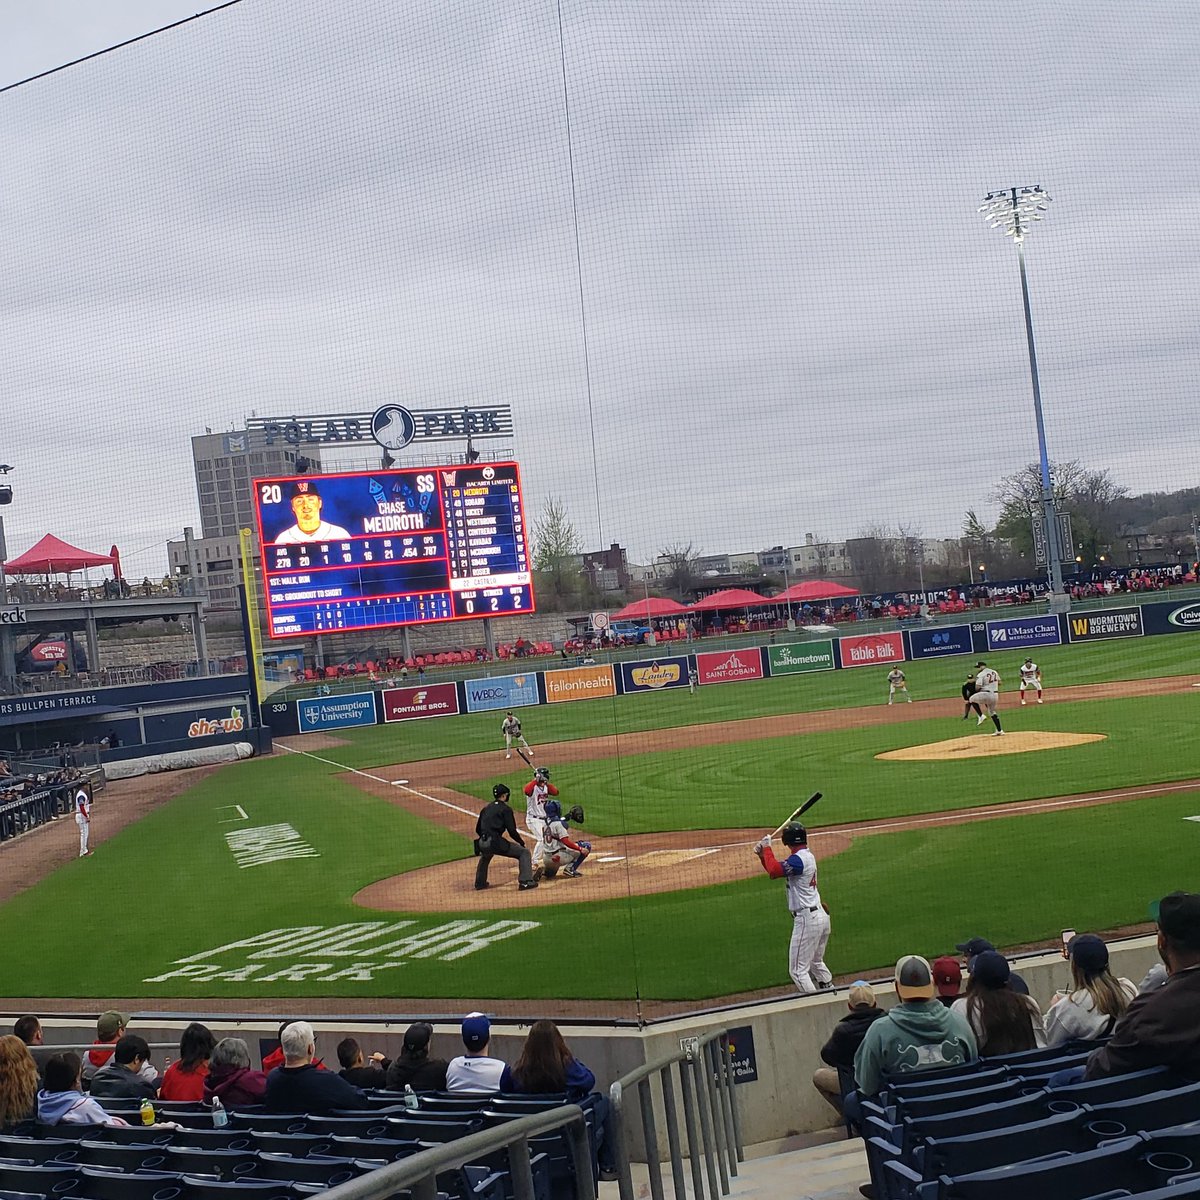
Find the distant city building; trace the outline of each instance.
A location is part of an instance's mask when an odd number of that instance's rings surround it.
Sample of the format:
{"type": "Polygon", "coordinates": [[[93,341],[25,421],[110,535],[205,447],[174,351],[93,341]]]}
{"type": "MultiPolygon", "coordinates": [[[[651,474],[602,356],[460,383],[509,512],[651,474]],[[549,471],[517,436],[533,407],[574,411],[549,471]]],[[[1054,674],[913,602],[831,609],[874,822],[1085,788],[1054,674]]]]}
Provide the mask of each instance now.
{"type": "Polygon", "coordinates": [[[760,552],[756,555],[759,567],[766,573],[781,574],[786,571],[789,575],[823,577],[851,574],[852,566],[845,541],[837,542],[818,542],[812,533],[808,533],[804,544],[790,547],[778,546],[760,552]]]}
{"type": "Polygon", "coordinates": [[[582,557],[582,569],[589,575],[595,587],[604,592],[622,592],[628,590],[633,578],[627,559],[627,551],[617,543],[612,543],[608,550],[584,553],[582,557]]]}

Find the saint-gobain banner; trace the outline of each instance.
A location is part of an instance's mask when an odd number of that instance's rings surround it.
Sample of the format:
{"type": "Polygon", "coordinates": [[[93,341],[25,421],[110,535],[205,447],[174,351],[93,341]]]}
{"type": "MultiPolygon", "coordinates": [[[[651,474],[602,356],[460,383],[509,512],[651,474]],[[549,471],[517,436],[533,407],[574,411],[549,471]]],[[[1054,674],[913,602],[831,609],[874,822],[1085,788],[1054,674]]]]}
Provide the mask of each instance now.
{"type": "Polygon", "coordinates": [[[761,650],[757,646],[722,652],[697,653],[696,658],[698,680],[700,684],[723,683],[764,678],[761,650]]]}
{"type": "Polygon", "coordinates": [[[385,690],[382,694],[383,717],[385,722],[453,715],[459,714],[459,704],[456,684],[442,683],[424,686],[403,687],[385,690]]]}
{"type": "Polygon", "coordinates": [[[1160,602],[1148,603],[1142,606],[1145,634],[1182,633],[1192,631],[1200,631],[1200,600],[1184,603],[1164,603],[1160,602]]]}
{"type": "Polygon", "coordinates": [[[689,659],[685,655],[649,660],[639,660],[621,663],[620,668],[623,693],[658,691],[687,685],[689,677],[689,659]]]}
{"type": "Polygon", "coordinates": [[[298,727],[301,733],[376,724],[375,697],[373,693],[354,693],[345,695],[302,699],[297,702],[298,727]]]}
{"type": "Polygon", "coordinates": [[[1014,618],[1004,620],[990,620],[986,622],[988,650],[1024,649],[1028,647],[1059,644],[1062,640],[1060,623],[1056,615],[1014,618]]]}
{"type": "Polygon", "coordinates": [[[835,664],[832,639],[825,639],[784,645],[774,645],[767,648],[770,672],[772,676],[815,671],[834,670],[835,664]]]}
{"type": "Polygon", "coordinates": [[[903,634],[899,632],[870,635],[862,635],[838,638],[842,668],[846,668],[904,661],[905,657],[903,634]]]}
{"type": "Polygon", "coordinates": [[[973,648],[971,629],[969,625],[958,625],[933,628],[912,629],[908,632],[910,657],[915,660],[971,653],[973,648]]]}
{"type": "Polygon", "coordinates": [[[470,680],[465,683],[467,711],[472,713],[476,712],[536,705],[539,701],[536,672],[525,674],[470,680]]]}
{"type": "Polygon", "coordinates": [[[1071,613],[1066,618],[1069,639],[1071,643],[1077,642],[1135,637],[1143,635],[1142,612],[1140,607],[1071,613]]]}

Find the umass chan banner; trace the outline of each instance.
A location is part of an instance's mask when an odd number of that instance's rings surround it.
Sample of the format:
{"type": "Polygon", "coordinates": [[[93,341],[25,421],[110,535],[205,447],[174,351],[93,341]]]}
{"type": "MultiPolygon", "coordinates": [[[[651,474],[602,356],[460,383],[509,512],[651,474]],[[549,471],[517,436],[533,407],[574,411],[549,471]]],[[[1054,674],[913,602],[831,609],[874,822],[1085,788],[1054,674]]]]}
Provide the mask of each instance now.
{"type": "Polygon", "coordinates": [[[762,679],[764,675],[761,649],[756,646],[723,652],[705,652],[695,654],[699,684],[713,684],[762,679]]]}
{"type": "Polygon", "coordinates": [[[1066,618],[1069,641],[1073,643],[1078,642],[1115,639],[1142,636],[1143,628],[1142,611],[1140,607],[1069,613],[1066,618]]]}

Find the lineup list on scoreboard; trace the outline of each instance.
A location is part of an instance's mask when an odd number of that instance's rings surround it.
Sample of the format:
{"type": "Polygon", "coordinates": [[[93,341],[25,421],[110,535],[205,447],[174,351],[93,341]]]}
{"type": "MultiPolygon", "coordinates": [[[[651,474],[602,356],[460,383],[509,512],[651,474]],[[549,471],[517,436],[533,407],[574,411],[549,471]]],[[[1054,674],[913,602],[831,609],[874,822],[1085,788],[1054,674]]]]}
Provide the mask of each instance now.
{"type": "Polygon", "coordinates": [[[254,481],[268,612],[272,636],[282,637],[534,611],[534,602],[519,477],[515,463],[304,477],[254,481]]]}

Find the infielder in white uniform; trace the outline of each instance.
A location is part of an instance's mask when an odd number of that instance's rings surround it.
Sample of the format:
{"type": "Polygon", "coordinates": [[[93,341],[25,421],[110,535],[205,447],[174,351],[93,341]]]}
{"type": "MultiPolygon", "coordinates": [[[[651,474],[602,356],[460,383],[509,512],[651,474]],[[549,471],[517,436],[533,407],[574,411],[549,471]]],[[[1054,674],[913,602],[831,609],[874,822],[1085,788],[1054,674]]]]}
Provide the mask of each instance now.
{"type": "Polygon", "coordinates": [[[902,692],[907,702],[912,703],[912,698],[908,691],[905,672],[897,666],[890,671],[887,677],[889,687],[888,704],[892,706],[896,692],[902,692]]]}
{"type": "Polygon", "coordinates": [[[1026,706],[1025,694],[1027,690],[1036,690],[1036,704],[1043,704],[1043,688],[1040,668],[1031,658],[1027,658],[1020,667],[1020,681],[1021,705],[1026,706]]]}
{"type": "Polygon", "coordinates": [[[998,714],[998,696],[1001,678],[996,670],[987,666],[983,660],[976,664],[975,691],[968,702],[979,707],[980,713],[976,725],[981,725],[990,717],[995,727],[994,737],[1004,733],[998,714]]]}
{"type": "Polygon", "coordinates": [[[558,789],[550,783],[550,770],[545,767],[538,767],[533,778],[523,789],[527,799],[525,823],[527,829],[534,841],[532,860],[536,878],[540,868],[546,823],[545,805],[548,799],[559,795],[558,789]]]}
{"type": "Polygon", "coordinates": [[[807,832],[801,824],[791,822],[781,832],[781,839],[792,851],[782,864],[775,859],[769,835],[755,845],[754,851],[771,878],[786,878],[788,908],[793,915],[793,929],[789,949],[789,973],[800,993],[812,993],[832,987],[832,975],[823,958],[830,932],[830,920],[817,888],[817,866],[815,858],[807,847],[807,832]]]}
{"type": "Polygon", "coordinates": [[[86,786],[81,785],[76,792],[74,797],[75,809],[75,818],[79,831],[80,842],[79,857],[89,856],[92,852],[88,848],[90,829],[90,796],[86,786]]]}
{"type": "Polygon", "coordinates": [[[501,726],[501,731],[505,739],[506,759],[510,759],[512,755],[512,747],[515,741],[519,749],[523,748],[530,762],[532,762],[533,752],[522,733],[522,723],[512,712],[508,710],[501,726]]]}

